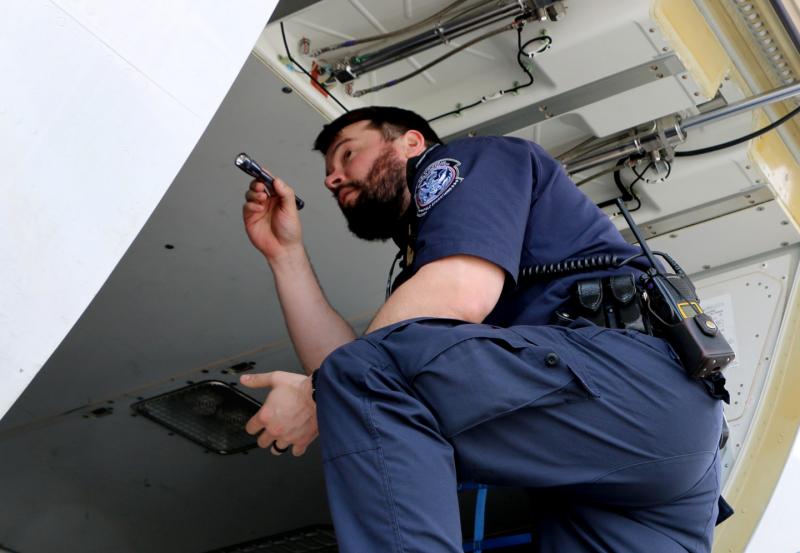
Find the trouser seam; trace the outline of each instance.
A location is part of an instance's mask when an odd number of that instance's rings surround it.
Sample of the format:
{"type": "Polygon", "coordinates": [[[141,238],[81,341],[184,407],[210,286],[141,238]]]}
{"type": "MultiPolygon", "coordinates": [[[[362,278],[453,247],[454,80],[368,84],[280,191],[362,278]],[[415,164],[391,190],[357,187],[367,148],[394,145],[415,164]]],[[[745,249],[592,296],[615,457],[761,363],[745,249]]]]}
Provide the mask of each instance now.
{"type": "Polygon", "coordinates": [[[376,449],[380,466],[381,477],[383,482],[391,520],[392,527],[395,537],[395,552],[402,553],[405,551],[400,530],[399,518],[396,509],[396,505],[392,488],[391,481],[387,467],[377,425],[372,415],[372,402],[369,398],[365,397],[363,407],[365,416],[376,443],[376,449]]]}
{"type": "MultiPolygon", "coordinates": [[[[709,535],[709,527],[713,528],[712,524],[716,521],[713,520],[714,507],[718,504],[718,497],[717,500],[711,503],[710,511],[708,517],[707,522],[704,528],[704,535],[709,535]]],[[[717,453],[712,461],[712,466],[714,473],[715,479],[718,483],[718,459],[719,451],[717,453]]],[[[697,541],[698,548],[703,545],[699,538],[697,541]]],[[[717,490],[719,493],[719,486],[717,486],[717,490]]]]}

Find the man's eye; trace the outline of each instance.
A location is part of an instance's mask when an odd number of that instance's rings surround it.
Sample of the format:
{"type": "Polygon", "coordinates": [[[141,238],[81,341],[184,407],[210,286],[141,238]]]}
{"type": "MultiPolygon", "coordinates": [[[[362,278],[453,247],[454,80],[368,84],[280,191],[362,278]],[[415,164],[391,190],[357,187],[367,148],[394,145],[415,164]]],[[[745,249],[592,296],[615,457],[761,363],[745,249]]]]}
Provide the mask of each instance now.
{"type": "Polygon", "coordinates": [[[349,160],[352,152],[350,150],[346,150],[344,155],[344,159],[347,160],[349,160]]]}

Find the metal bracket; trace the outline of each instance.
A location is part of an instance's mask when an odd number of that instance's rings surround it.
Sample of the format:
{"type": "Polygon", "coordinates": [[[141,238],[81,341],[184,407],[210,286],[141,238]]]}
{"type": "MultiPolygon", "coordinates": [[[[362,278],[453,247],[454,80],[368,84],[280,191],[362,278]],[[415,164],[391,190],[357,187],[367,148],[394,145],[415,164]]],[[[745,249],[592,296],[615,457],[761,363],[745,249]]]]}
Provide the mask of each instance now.
{"type": "Polygon", "coordinates": [[[536,103],[489,120],[472,127],[456,132],[444,138],[446,142],[459,138],[478,135],[503,135],[540,122],[546,119],[574,111],[584,106],[603,100],[662,78],[676,75],[684,72],[685,68],[675,54],[671,54],[636,66],[546,99],[541,100],[536,103]]]}

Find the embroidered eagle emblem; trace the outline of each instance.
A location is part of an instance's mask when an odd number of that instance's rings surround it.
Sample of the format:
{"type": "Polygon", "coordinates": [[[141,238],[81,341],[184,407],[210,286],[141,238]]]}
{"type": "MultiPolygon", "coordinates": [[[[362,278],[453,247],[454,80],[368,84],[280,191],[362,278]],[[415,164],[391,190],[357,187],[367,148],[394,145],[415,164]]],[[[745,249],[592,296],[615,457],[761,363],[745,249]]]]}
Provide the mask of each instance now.
{"type": "Polygon", "coordinates": [[[415,192],[415,201],[417,209],[417,216],[422,217],[434,205],[453,189],[464,178],[459,176],[459,170],[460,162],[453,159],[446,158],[434,162],[426,167],[419,179],[415,192]]]}

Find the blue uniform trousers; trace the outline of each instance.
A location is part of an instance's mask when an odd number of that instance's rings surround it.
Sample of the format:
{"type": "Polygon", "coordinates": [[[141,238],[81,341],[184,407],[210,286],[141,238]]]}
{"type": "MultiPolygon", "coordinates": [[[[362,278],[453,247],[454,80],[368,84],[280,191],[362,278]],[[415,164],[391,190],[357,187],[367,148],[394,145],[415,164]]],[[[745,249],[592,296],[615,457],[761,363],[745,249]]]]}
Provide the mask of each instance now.
{"type": "Polygon", "coordinates": [[[534,541],[540,552],[709,552],[720,487],[718,445],[722,421],[721,403],[708,395],[701,383],[688,378],[665,341],[633,331],[611,330],[584,323],[572,327],[524,326],[502,328],[443,319],[414,319],[382,328],[338,349],[324,361],[317,379],[317,406],[327,490],[340,550],[344,553],[454,553],[462,551],[457,481],[528,488],[535,497],[534,541]]]}

